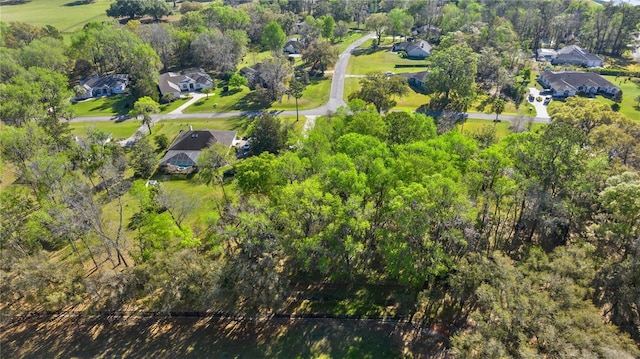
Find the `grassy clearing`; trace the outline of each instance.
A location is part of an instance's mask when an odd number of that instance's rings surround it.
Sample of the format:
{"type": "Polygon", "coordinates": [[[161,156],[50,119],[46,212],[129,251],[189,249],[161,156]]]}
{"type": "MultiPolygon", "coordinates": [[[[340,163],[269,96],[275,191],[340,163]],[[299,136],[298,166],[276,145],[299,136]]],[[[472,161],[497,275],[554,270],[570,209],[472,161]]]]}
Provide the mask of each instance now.
{"type": "MultiPolygon", "coordinates": [[[[302,96],[298,101],[299,109],[312,109],[323,105],[329,101],[332,78],[330,77],[323,77],[325,78],[311,80],[309,86],[308,84],[302,96]]],[[[292,97],[288,98],[285,94],[281,103],[275,102],[271,107],[272,109],[281,110],[295,110],[295,99],[292,97]]]]}
{"type": "Polygon", "coordinates": [[[95,3],[83,5],[75,5],[74,0],[34,0],[28,3],[17,5],[8,5],[0,6],[0,16],[2,21],[9,22],[17,21],[27,23],[38,26],[52,25],[63,33],[68,34],[80,29],[87,23],[93,21],[107,21],[110,19],[106,14],[106,10],[110,7],[111,0],[97,0],[95,3]]]}
{"type": "Polygon", "coordinates": [[[133,108],[134,98],[128,95],[124,94],[122,95],[118,95],[85,100],[72,105],[72,108],[75,112],[76,116],[82,117],[83,116],[103,116],[126,115],[133,108]]]}
{"type": "Polygon", "coordinates": [[[216,92],[210,95],[206,98],[201,99],[185,109],[183,113],[223,112],[238,111],[257,111],[267,108],[259,100],[256,96],[254,91],[249,90],[249,88],[244,86],[232,89],[226,93],[222,93],[221,85],[216,88],[216,92]]]}
{"type": "Polygon", "coordinates": [[[162,104],[160,113],[168,113],[176,109],[180,106],[189,101],[189,98],[181,98],[167,104],[162,104]]]}
{"type": "Polygon", "coordinates": [[[81,136],[86,136],[88,129],[99,129],[107,133],[110,133],[114,139],[120,139],[127,138],[134,134],[141,124],[141,121],[131,119],[121,122],[110,121],[108,122],[104,121],[94,122],[77,122],[69,123],[70,130],[73,135],[81,136]]]}
{"type": "Polygon", "coordinates": [[[398,72],[410,72],[425,71],[427,67],[420,67],[396,68],[396,65],[426,65],[425,60],[413,60],[402,58],[399,54],[389,51],[389,48],[381,47],[376,50],[366,49],[361,52],[355,52],[351,57],[347,69],[347,74],[358,74],[362,75],[374,72],[378,72],[383,73],[387,71],[398,72]]]}
{"type": "MultiPolygon", "coordinates": [[[[396,99],[397,105],[390,110],[415,111],[422,105],[429,102],[430,100],[429,96],[415,91],[414,89],[410,89],[408,95],[396,99]]],[[[345,99],[347,99],[350,94],[357,91],[359,88],[359,78],[345,78],[345,99]]]]}
{"type": "Polygon", "coordinates": [[[338,53],[341,53],[345,51],[347,47],[357,40],[359,39],[366,34],[366,33],[359,31],[351,31],[347,36],[340,41],[333,45],[337,49],[338,53]]]}
{"type": "MultiPolygon", "coordinates": [[[[259,100],[255,92],[244,86],[238,88],[232,89],[227,93],[222,93],[222,84],[217,88],[215,93],[206,98],[200,100],[190,106],[182,112],[187,113],[222,112],[239,111],[257,111],[264,110],[269,108],[277,110],[295,110],[295,99],[284,97],[282,103],[274,102],[270,108],[259,100]]],[[[326,77],[320,80],[312,80],[304,92],[303,96],[299,100],[299,110],[316,108],[326,103],[329,99],[331,84],[331,77],[326,77]]]]}

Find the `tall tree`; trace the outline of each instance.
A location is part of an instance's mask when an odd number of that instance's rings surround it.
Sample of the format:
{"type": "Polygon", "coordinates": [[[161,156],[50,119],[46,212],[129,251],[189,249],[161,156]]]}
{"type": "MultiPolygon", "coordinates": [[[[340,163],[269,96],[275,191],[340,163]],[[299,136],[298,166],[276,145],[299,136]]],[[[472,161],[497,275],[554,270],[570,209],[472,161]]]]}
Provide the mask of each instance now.
{"type": "Polygon", "coordinates": [[[388,13],[387,18],[388,23],[387,26],[388,31],[393,34],[393,39],[395,42],[395,37],[399,35],[405,35],[409,33],[414,23],[413,17],[404,10],[398,8],[394,8],[388,13]]]}
{"type": "Polygon", "coordinates": [[[160,112],[160,105],[150,97],[146,96],[139,98],[134,104],[133,109],[135,116],[143,116],[143,124],[147,125],[150,135],[151,133],[151,127],[152,121],[151,114],[160,112]]]}
{"type": "Polygon", "coordinates": [[[294,78],[290,83],[288,93],[295,98],[296,106],[296,122],[300,121],[299,120],[298,101],[303,95],[303,93],[306,87],[304,83],[298,79],[294,78]]]}
{"type": "Polygon", "coordinates": [[[311,65],[312,70],[317,70],[323,73],[330,65],[334,64],[338,57],[337,49],[332,46],[328,41],[320,40],[311,43],[302,53],[302,59],[306,62],[311,65]]]}
{"type": "Polygon", "coordinates": [[[380,46],[382,34],[384,30],[388,23],[387,15],[383,13],[375,13],[366,19],[365,24],[366,28],[371,31],[375,32],[377,38],[377,42],[376,46],[380,46]]]}
{"type": "Polygon", "coordinates": [[[263,47],[268,50],[275,52],[282,51],[286,40],[286,35],[277,21],[272,21],[266,25],[262,33],[261,38],[261,42],[263,47]]]}
{"type": "Polygon", "coordinates": [[[431,66],[431,70],[426,79],[426,87],[436,98],[440,98],[442,107],[445,107],[452,102],[456,103],[459,100],[466,97],[472,97],[475,93],[475,77],[477,70],[476,56],[472,49],[467,45],[463,43],[461,44],[455,44],[446,48],[439,48],[435,50],[428,60],[431,66]]]}
{"type": "Polygon", "coordinates": [[[256,117],[250,126],[248,132],[251,139],[251,145],[250,150],[252,155],[258,155],[264,152],[267,152],[275,154],[279,153],[285,147],[288,136],[288,127],[282,124],[280,119],[268,113],[262,113],[261,115],[256,117]]]}
{"type": "Polygon", "coordinates": [[[360,80],[360,89],[349,96],[349,100],[357,98],[361,99],[367,103],[371,103],[375,106],[377,111],[381,113],[390,109],[396,105],[395,96],[401,96],[408,93],[409,89],[406,79],[398,76],[393,76],[389,77],[382,74],[370,74],[360,80]]]}

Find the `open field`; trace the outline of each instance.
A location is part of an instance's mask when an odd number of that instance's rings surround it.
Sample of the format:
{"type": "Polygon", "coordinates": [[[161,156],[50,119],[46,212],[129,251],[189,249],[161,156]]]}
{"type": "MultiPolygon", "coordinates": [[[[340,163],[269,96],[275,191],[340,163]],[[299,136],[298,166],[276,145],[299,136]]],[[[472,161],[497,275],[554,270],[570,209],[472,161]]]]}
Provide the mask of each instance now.
{"type": "MultiPolygon", "coordinates": [[[[423,94],[410,89],[408,95],[396,99],[397,105],[390,110],[415,111],[422,105],[429,102],[429,96],[423,94]]],[[[359,89],[359,78],[345,78],[345,88],[344,92],[345,96],[345,101],[347,101],[348,96],[359,89]]]]}
{"type": "Polygon", "coordinates": [[[140,120],[131,119],[121,122],[114,122],[116,121],[106,122],[102,121],[98,122],[77,122],[69,123],[69,126],[73,135],[84,137],[89,129],[99,129],[107,133],[110,133],[114,139],[124,139],[134,134],[141,124],[140,120]]]}
{"type": "MultiPolygon", "coordinates": [[[[302,96],[298,101],[299,109],[312,109],[323,105],[329,101],[332,78],[330,77],[325,77],[319,80],[315,79],[310,80],[310,84],[306,88],[302,96]]],[[[295,110],[295,98],[284,95],[282,103],[274,102],[270,108],[278,110],[295,110]]]]}
{"type": "Polygon", "coordinates": [[[0,6],[0,17],[2,21],[7,22],[19,21],[39,26],[51,25],[55,27],[64,34],[68,34],[80,29],[87,23],[93,21],[105,21],[110,19],[106,14],[106,9],[110,7],[111,0],[98,0],[92,4],[75,5],[74,0],[34,0],[28,3],[16,5],[6,5],[0,6]]]}
{"type": "Polygon", "coordinates": [[[116,95],[84,100],[73,104],[72,107],[76,116],[80,117],[85,116],[103,116],[126,115],[133,107],[134,99],[126,94],[116,95]]]}
{"type": "Polygon", "coordinates": [[[395,68],[396,65],[426,65],[425,60],[412,60],[403,58],[397,53],[391,52],[389,47],[381,47],[376,50],[368,49],[359,51],[354,51],[349,61],[346,74],[354,74],[363,75],[374,72],[378,72],[383,73],[389,71],[398,73],[403,72],[412,72],[425,71],[426,67],[395,68]]]}

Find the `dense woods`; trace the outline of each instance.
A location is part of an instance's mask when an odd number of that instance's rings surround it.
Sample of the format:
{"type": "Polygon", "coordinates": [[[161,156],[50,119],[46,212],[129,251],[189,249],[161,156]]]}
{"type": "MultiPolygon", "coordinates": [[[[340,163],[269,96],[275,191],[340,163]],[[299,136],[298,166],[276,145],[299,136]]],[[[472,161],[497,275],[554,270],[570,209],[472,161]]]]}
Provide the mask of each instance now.
{"type": "Polygon", "coordinates": [[[297,35],[304,47],[301,57],[313,71],[325,72],[338,58],[331,44],[346,34],[349,24],[375,31],[379,46],[383,32],[392,37],[409,35],[413,28],[428,27],[425,37],[438,44],[429,60],[431,108],[465,111],[476,92],[485,91],[496,98],[506,92],[523,98],[524,85],[515,78],[532,76],[526,59],[544,42],[555,47],[576,42],[596,53],[620,56],[637,32],[640,7],[627,5],[594,6],[586,1],[402,1],[263,1],[239,4],[182,2],[180,19],[170,24],[157,21],[172,11],[170,1],[153,13],[153,0],[137,10],[123,7],[133,1],[115,1],[108,16],[131,19],[124,24],[90,23],[65,42],[55,28],[0,22],[1,168],[16,180],[3,184],[0,194],[0,303],[4,315],[75,308],[84,312],[138,310],[162,313],[189,312],[269,316],[295,313],[300,316],[391,317],[420,326],[438,325],[444,334],[448,355],[457,358],[515,357],[578,357],[631,358],[640,356],[640,123],[592,99],[570,98],[553,111],[551,124],[536,130],[521,129],[501,139],[490,125],[480,134],[419,112],[388,111],[409,91],[405,80],[380,74],[367,74],[345,108],[317,119],[314,129],[299,137],[276,116],[267,113],[250,118],[246,135],[253,140],[247,158],[238,159],[225,148],[211,147],[198,160],[199,173],[185,181],[208,185],[216,199],[210,202],[167,186],[146,184],[156,171],[157,155],[170,144],[167,137],[145,137],[129,149],[107,139],[109,133],[93,128],[81,140],[73,137],[66,120],[74,118],[69,99],[81,91],[76,81],[91,74],[127,73],[131,80],[132,110],[149,124],[160,100],[156,84],[158,72],[197,66],[229,81],[230,87],[247,84],[235,71],[249,49],[267,49],[261,97],[274,102],[288,94],[298,99],[304,89],[287,59],[278,53],[287,37],[297,35]],[[154,23],[140,22],[143,15],[153,16],[154,23]],[[193,215],[202,205],[207,209],[202,216],[193,215]],[[308,288],[322,287],[318,294],[308,288]]]}

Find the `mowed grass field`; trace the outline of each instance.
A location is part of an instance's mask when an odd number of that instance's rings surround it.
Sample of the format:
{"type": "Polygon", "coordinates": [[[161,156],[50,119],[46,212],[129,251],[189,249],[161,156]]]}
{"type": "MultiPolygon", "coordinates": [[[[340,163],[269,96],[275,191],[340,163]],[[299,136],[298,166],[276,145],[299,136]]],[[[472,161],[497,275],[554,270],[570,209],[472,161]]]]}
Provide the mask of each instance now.
{"type": "Polygon", "coordinates": [[[0,6],[0,19],[5,22],[23,22],[38,26],[52,25],[64,34],[69,34],[83,27],[86,23],[94,21],[103,21],[111,19],[105,14],[111,3],[111,0],[96,0],[96,3],[88,4],[76,5],[74,0],[34,0],[28,3],[16,5],[6,5],[0,6]]]}

